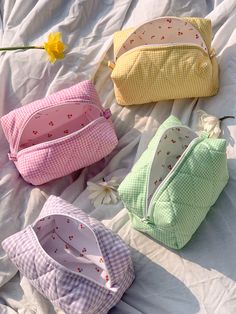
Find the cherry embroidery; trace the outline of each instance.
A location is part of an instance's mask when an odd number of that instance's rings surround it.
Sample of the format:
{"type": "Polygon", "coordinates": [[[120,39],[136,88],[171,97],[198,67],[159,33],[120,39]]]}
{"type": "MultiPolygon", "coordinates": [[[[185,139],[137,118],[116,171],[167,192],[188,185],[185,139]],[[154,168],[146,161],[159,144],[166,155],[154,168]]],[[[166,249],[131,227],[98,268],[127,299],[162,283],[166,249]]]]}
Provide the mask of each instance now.
{"type": "Polygon", "coordinates": [[[66,243],[65,245],[65,249],[69,249],[69,247],[66,243]]]}
{"type": "Polygon", "coordinates": [[[88,251],[86,250],[88,249],[84,248],[82,249],[82,253],[84,253],[88,251]]]}
{"type": "Polygon", "coordinates": [[[53,121],[50,121],[49,124],[50,126],[54,126],[54,125],[53,121]]]}
{"type": "Polygon", "coordinates": [[[33,130],[33,134],[35,135],[38,134],[38,131],[33,130]]]}
{"type": "Polygon", "coordinates": [[[69,130],[67,129],[63,131],[65,132],[63,133],[68,134],[69,132],[69,130]]]}
{"type": "Polygon", "coordinates": [[[79,267],[77,268],[78,272],[82,272],[83,270],[83,269],[79,267]]]}
{"type": "Polygon", "coordinates": [[[55,240],[55,236],[52,236],[52,239],[55,240]]]}
{"type": "Polygon", "coordinates": [[[80,229],[84,229],[84,225],[82,224],[79,225],[80,229]]]}
{"type": "Polygon", "coordinates": [[[53,252],[56,253],[57,253],[58,249],[57,249],[53,252]]]}
{"type": "Polygon", "coordinates": [[[84,254],[80,253],[79,255],[80,257],[84,257],[84,254]]]}
{"type": "Polygon", "coordinates": [[[69,238],[70,242],[73,238],[73,235],[70,235],[69,238]]]}
{"type": "Polygon", "coordinates": [[[183,32],[180,32],[179,30],[178,35],[178,36],[183,35],[183,32]]]}
{"type": "Polygon", "coordinates": [[[172,166],[170,165],[169,164],[167,168],[170,170],[172,169],[172,166]]]}
{"type": "Polygon", "coordinates": [[[68,119],[72,118],[72,114],[69,114],[67,115],[68,119]]]}
{"type": "Polygon", "coordinates": [[[175,142],[177,141],[172,139],[171,142],[173,143],[177,143],[175,142]]]}
{"type": "Polygon", "coordinates": [[[196,33],[195,38],[198,39],[199,37],[198,33],[197,35],[196,33]]]}
{"type": "Polygon", "coordinates": [[[105,279],[108,283],[109,279],[109,276],[107,275],[106,274],[105,279]]]}
{"type": "Polygon", "coordinates": [[[100,272],[100,269],[97,267],[95,267],[96,271],[99,272],[100,272]]]}
{"type": "Polygon", "coordinates": [[[170,23],[172,22],[172,19],[166,19],[167,22],[170,23]]]}

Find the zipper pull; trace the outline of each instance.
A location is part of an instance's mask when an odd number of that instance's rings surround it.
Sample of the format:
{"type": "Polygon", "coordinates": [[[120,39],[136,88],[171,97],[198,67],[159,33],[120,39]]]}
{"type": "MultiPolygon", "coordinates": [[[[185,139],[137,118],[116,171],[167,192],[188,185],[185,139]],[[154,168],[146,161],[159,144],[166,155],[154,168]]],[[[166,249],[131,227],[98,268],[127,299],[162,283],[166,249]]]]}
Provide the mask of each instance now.
{"type": "Polygon", "coordinates": [[[107,109],[103,111],[103,116],[107,119],[109,119],[111,117],[111,113],[110,109],[107,109]]]}
{"type": "Polygon", "coordinates": [[[17,159],[16,154],[8,153],[8,156],[9,160],[13,161],[17,161],[17,159]]]}

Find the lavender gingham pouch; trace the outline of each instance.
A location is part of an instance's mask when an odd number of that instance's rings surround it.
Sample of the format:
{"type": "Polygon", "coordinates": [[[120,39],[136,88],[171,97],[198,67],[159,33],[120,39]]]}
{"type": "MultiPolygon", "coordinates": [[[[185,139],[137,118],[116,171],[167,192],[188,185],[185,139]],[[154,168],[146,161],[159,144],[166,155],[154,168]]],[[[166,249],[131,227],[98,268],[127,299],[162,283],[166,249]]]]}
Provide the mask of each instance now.
{"type": "Polygon", "coordinates": [[[134,279],[134,271],[129,249],[120,237],[107,228],[100,222],[58,197],[50,196],[46,202],[37,220],[25,229],[7,238],[2,242],[2,246],[9,257],[19,270],[31,283],[35,288],[53,303],[55,307],[62,309],[67,314],[105,314],[120,300],[123,294],[129,287],[134,279]]]}
{"type": "Polygon", "coordinates": [[[69,88],[60,91],[12,111],[1,118],[2,127],[10,146],[9,159],[13,161],[23,178],[28,182],[34,185],[39,185],[71,173],[74,171],[92,164],[100,160],[112,151],[118,142],[114,129],[110,120],[111,113],[109,109],[106,110],[101,106],[100,101],[94,86],[91,81],[84,81],[69,88]]]}

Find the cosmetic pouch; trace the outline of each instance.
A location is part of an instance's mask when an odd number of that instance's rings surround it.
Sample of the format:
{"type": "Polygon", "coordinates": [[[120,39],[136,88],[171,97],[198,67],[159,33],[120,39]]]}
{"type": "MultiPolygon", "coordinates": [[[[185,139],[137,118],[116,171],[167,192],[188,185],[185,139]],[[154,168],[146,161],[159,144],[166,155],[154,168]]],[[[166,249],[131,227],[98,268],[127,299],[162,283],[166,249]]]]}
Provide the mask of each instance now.
{"type": "Polygon", "coordinates": [[[216,201],[227,182],[229,177],[227,167],[226,144],[225,139],[209,138],[207,133],[203,132],[199,136],[188,127],[184,125],[174,116],[170,116],[159,128],[144,152],[120,185],[118,190],[120,197],[128,211],[133,227],[149,235],[159,241],[172,248],[179,249],[183,247],[191,238],[201,223],[212,206],[216,201]]]}
{"type": "Polygon", "coordinates": [[[181,17],[161,17],[145,23],[137,27],[119,31],[114,34],[114,62],[109,62],[109,66],[112,70],[111,77],[113,81],[116,99],[119,104],[124,105],[141,104],[163,100],[185,98],[211,96],[216,94],[218,90],[218,67],[215,52],[211,46],[212,29],[210,20],[205,18],[181,17]]]}
{"type": "Polygon", "coordinates": [[[84,81],[71,87],[55,93],[47,97],[36,101],[12,111],[1,118],[2,127],[10,146],[9,159],[13,161],[24,180],[34,185],[39,185],[71,173],[76,170],[85,167],[98,161],[110,153],[118,143],[118,140],[110,120],[111,112],[102,108],[100,101],[94,86],[91,81],[84,81]]]}
{"type": "Polygon", "coordinates": [[[107,228],[100,222],[58,197],[50,196],[46,202],[39,216],[34,223],[23,230],[5,239],[1,244],[9,257],[19,270],[37,290],[52,302],[54,306],[61,309],[67,314],[105,314],[119,301],[126,289],[128,289],[134,279],[134,271],[129,249],[120,237],[107,228]]]}

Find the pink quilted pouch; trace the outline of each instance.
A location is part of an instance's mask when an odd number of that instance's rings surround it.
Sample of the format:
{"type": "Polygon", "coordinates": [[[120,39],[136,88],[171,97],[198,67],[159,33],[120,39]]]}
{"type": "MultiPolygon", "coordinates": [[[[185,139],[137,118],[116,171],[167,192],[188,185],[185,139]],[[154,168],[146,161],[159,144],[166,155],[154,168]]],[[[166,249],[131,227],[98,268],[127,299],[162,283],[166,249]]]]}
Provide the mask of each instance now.
{"type": "Polygon", "coordinates": [[[111,113],[109,109],[104,109],[101,105],[97,93],[93,84],[89,81],[84,81],[69,88],[62,90],[42,99],[33,102],[27,105],[12,111],[1,118],[2,127],[10,146],[9,159],[13,161],[24,180],[34,185],[39,185],[71,173],[74,171],[92,164],[100,160],[112,151],[118,142],[114,129],[110,120],[111,113]]]}

